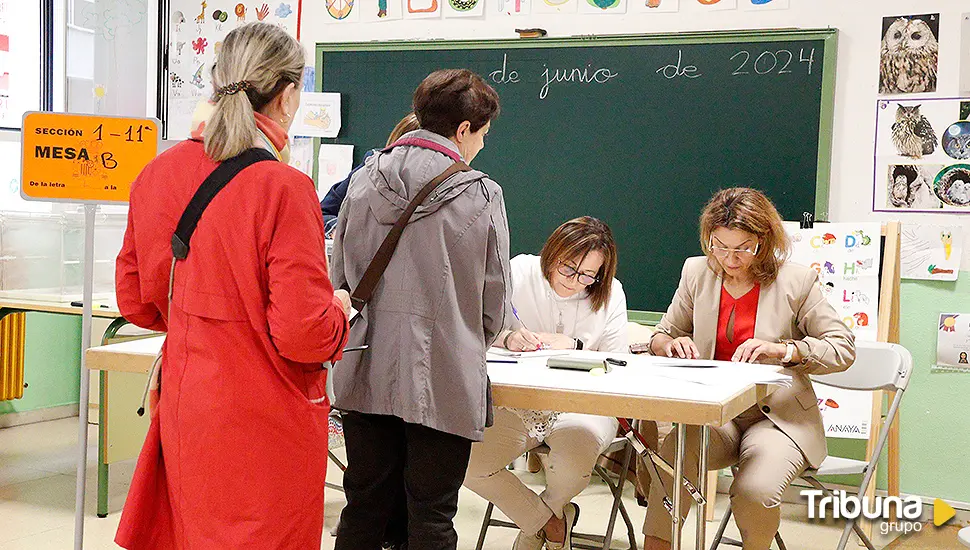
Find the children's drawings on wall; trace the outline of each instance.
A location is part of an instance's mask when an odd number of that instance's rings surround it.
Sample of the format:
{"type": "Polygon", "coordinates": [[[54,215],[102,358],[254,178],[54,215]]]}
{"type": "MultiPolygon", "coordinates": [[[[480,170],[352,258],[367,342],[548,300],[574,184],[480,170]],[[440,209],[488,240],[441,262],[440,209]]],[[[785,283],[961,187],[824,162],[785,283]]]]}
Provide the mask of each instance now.
{"type": "Polygon", "coordinates": [[[743,10],[752,11],[779,10],[789,9],[790,5],[790,0],[740,0],[740,5],[743,10]]]}
{"type": "Polygon", "coordinates": [[[443,0],[443,16],[446,18],[455,18],[480,17],[484,15],[485,0],[443,0]]]}
{"type": "Polygon", "coordinates": [[[313,177],[313,138],[292,138],[290,146],[290,152],[289,165],[303,172],[309,177],[313,177]]]}
{"type": "Polygon", "coordinates": [[[942,370],[970,372],[970,313],[941,313],[939,317],[937,352],[937,362],[934,370],[942,370]]]}
{"type": "Polygon", "coordinates": [[[611,14],[622,14],[626,12],[628,0],[578,0],[579,4],[579,12],[583,14],[597,15],[602,14],[606,15],[611,14]]]}
{"type": "Polygon", "coordinates": [[[300,106],[295,116],[290,132],[292,136],[314,137],[337,138],[341,125],[340,93],[305,93],[301,94],[300,106]]]}
{"type": "MultiPolygon", "coordinates": [[[[502,14],[513,16],[522,16],[531,14],[533,0],[490,0],[495,7],[490,7],[489,10],[502,14]]],[[[588,1],[586,0],[575,0],[579,3],[588,1]]],[[[537,2],[541,2],[545,0],[534,0],[537,2]]]]}
{"type": "Polygon", "coordinates": [[[407,19],[420,19],[437,18],[441,16],[441,6],[440,1],[448,1],[446,0],[402,0],[404,4],[404,17],[407,19]]]}
{"type": "Polygon", "coordinates": [[[962,253],[962,226],[923,225],[906,223],[902,226],[901,239],[901,277],[907,279],[940,280],[957,281],[962,253]]]}
{"type": "MultiPolygon", "coordinates": [[[[360,21],[367,22],[377,22],[399,20],[403,18],[403,13],[402,0],[357,0],[363,2],[359,5],[360,15],[360,21]]],[[[485,0],[478,0],[482,2],[485,0]]]]}
{"type": "Polygon", "coordinates": [[[345,179],[353,167],[353,145],[321,144],[318,155],[318,195],[322,199],[333,185],[345,179]]]}
{"type": "Polygon", "coordinates": [[[336,22],[355,22],[360,20],[361,3],[360,0],[325,0],[327,11],[329,17],[326,21],[331,23],[336,22]]]}
{"type": "MultiPolygon", "coordinates": [[[[680,0],[629,0],[628,11],[632,13],[670,13],[679,11],[680,7],[680,0]]],[[[682,0],[685,1],[692,1],[690,0],[682,0]]]]}
{"type": "Polygon", "coordinates": [[[736,10],[738,6],[738,0],[681,0],[693,11],[708,11],[731,10],[736,10]]]}
{"type": "Polygon", "coordinates": [[[577,13],[579,2],[584,0],[534,0],[532,7],[534,13],[539,14],[562,14],[577,13]]]}
{"type": "Polygon", "coordinates": [[[145,19],[147,11],[147,0],[112,0],[108,2],[99,2],[96,7],[83,6],[81,10],[82,24],[84,28],[93,29],[96,34],[107,40],[114,40],[118,33],[125,32],[140,25],[145,19]]]}
{"type": "MultiPolygon", "coordinates": [[[[167,139],[183,139],[188,137],[193,115],[199,102],[209,99],[212,94],[211,69],[216,57],[221,50],[222,42],[230,31],[242,25],[253,22],[261,22],[275,25],[298,37],[300,0],[281,0],[245,2],[210,0],[171,0],[170,6],[169,59],[167,82],[168,108],[167,139]]],[[[144,4],[146,0],[123,0],[115,2],[140,2],[144,4]]]]}
{"type": "Polygon", "coordinates": [[[877,118],[875,143],[873,211],[904,210],[943,213],[970,213],[970,119],[970,100],[955,98],[883,99],[877,102],[877,118]]]}

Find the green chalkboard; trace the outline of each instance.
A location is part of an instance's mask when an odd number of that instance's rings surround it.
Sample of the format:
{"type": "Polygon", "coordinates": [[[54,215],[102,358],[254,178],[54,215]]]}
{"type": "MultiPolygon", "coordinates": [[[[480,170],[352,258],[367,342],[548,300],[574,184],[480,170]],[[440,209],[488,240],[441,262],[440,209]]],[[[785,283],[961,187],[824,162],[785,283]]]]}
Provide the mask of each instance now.
{"type": "Polygon", "coordinates": [[[317,89],[342,94],[342,126],[339,137],[326,143],[354,144],[357,162],[368,148],[382,146],[395,123],[409,111],[412,91],[429,72],[442,68],[464,67],[476,71],[492,83],[501,97],[502,110],[474,164],[504,187],[511,233],[512,253],[538,252],[550,232],[566,220],[585,214],[601,218],[612,227],[619,246],[619,273],[631,310],[664,311],[674,293],[684,258],[698,253],[697,220],[703,205],[718,188],[742,185],[757,187],[772,197],[785,219],[799,219],[803,211],[814,211],[818,219],[827,219],[837,30],[789,30],[558,39],[473,41],[380,42],[317,45],[317,89]]]}

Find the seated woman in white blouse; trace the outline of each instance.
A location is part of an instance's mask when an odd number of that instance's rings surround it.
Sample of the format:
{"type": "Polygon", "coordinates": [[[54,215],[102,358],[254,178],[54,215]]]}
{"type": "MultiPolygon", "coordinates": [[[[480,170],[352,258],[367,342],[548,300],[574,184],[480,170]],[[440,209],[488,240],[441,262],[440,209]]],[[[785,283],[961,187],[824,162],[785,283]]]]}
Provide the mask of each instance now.
{"type": "MultiPolygon", "coordinates": [[[[483,442],[474,443],[464,485],[494,504],[521,529],[512,550],[568,548],[572,530],[579,513],[579,507],[569,501],[587,486],[595,462],[617,434],[617,420],[613,418],[572,413],[496,408],[493,426],[485,430],[483,442]],[[550,448],[546,465],[546,489],[538,496],[505,468],[513,459],[544,443],[550,448]]],[[[597,218],[583,217],[564,223],[547,239],[540,256],[520,255],[511,260],[512,302],[517,318],[513,320],[513,329],[500,334],[496,344],[513,351],[533,351],[539,349],[587,349],[620,353],[628,353],[626,300],[620,282],[614,279],[617,263],[616,245],[609,227],[597,218]]]]}

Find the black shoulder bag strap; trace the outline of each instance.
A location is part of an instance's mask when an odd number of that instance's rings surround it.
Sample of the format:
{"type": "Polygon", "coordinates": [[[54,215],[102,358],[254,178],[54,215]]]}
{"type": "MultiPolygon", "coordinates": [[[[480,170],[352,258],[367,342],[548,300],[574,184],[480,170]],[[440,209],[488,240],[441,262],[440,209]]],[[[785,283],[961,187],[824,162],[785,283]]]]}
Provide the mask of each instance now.
{"type": "MultiPolygon", "coordinates": [[[[190,240],[206,208],[219,192],[237,175],[248,166],[263,161],[277,160],[275,155],[263,148],[251,148],[221,163],[203,182],[191,199],[180,218],[171,240],[173,256],[170,272],[168,295],[169,310],[168,317],[170,319],[171,304],[173,297],[175,266],[179,260],[184,260],[188,257],[190,240]]],[[[137,414],[143,417],[148,394],[154,383],[161,392],[160,376],[156,380],[156,371],[160,369],[161,349],[153,362],[137,414]]]]}
{"type": "Polygon", "coordinates": [[[204,211],[217,194],[239,173],[250,165],[264,161],[277,160],[275,156],[267,150],[262,148],[251,148],[238,155],[223,162],[209,175],[196,192],[188,204],[179,220],[176,230],[172,238],[172,246],[173,256],[178,260],[185,260],[188,254],[190,240],[204,211]]]}

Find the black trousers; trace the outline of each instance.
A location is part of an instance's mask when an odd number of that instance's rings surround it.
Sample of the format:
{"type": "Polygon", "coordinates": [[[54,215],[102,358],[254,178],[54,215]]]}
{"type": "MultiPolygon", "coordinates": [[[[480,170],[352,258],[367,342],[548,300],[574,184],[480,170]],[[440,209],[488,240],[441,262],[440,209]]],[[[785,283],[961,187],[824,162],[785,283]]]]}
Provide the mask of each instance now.
{"type": "Polygon", "coordinates": [[[341,514],[334,550],[379,550],[386,536],[400,529],[400,494],[403,487],[407,510],[407,550],[454,550],[457,546],[457,533],[454,528],[453,519],[457,512],[458,492],[463,482],[470,455],[472,440],[415,424],[406,423],[400,417],[347,412],[342,415],[348,462],[343,481],[347,503],[341,514]]]}

